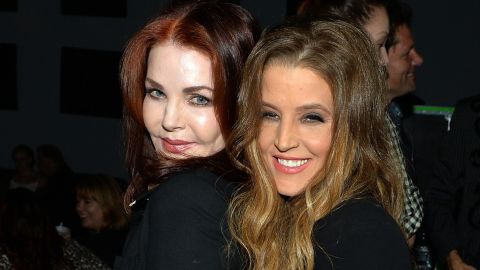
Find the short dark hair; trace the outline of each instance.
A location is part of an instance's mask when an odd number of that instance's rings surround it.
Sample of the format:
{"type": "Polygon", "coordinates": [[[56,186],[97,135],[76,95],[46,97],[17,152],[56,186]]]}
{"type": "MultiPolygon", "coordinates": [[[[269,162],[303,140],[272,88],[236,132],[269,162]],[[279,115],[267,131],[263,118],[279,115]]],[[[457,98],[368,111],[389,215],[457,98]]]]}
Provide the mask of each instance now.
{"type": "Polygon", "coordinates": [[[412,10],[410,6],[403,2],[395,1],[391,1],[387,7],[388,17],[389,15],[390,29],[389,34],[387,37],[386,44],[385,44],[387,51],[391,46],[395,45],[397,41],[396,38],[396,30],[401,26],[406,26],[411,29],[412,14],[412,10]]]}

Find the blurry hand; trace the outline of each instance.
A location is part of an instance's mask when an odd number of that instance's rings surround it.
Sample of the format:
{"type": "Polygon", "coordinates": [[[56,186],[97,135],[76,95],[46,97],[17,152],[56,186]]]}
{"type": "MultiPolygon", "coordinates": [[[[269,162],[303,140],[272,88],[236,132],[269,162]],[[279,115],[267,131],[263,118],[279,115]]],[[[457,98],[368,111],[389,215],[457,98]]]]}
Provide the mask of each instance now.
{"type": "Polygon", "coordinates": [[[447,257],[447,261],[449,269],[452,270],[477,270],[476,268],[465,263],[459,255],[457,250],[452,250],[447,257]]]}

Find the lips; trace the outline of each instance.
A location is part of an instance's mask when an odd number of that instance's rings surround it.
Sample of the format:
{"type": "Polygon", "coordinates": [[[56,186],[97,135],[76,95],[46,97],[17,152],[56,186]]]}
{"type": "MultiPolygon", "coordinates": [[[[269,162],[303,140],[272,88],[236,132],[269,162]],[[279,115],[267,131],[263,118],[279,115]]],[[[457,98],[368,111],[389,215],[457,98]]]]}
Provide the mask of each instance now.
{"type": "Polygon", "coordinates": [[[171,153],[178,154],[182,153],[191,148],[194,144],[191,142],[180,140],[175,140],[166,138],[162,138],[162,145],[164,150],[171,153]]]}
{"type": "Polygon", "coordinates": [[[283,173],[290,174],[294,174],[299,173],[305,169],[310,165],[309,161],[310,159],[287,158],[286,158],[274,157],[273,158],[274,167],[279,171],[283,173]]]}

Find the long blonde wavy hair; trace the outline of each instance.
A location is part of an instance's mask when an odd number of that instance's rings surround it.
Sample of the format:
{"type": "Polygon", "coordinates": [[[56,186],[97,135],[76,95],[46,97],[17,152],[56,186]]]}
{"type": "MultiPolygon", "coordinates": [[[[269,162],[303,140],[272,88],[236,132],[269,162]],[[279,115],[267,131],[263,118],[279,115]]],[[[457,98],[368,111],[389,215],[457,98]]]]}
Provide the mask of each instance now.
{"type": "Polygon", "coordinates": [[[386,125],[386,90],[385,71],[380,65],[378,54],[366,34],[355,26],[340,20],[330,18],[322,21],[312,22],[289,22],[266,31],[249,56],[244,71],[242,86],[238,102],[239,116],[231,142],[232,155],[238,166],[249,172],[252,178],[233,199],[228,210],[229,226],[233,239],[230,248],[234,248],[246,257],[247,269],[314,269],[314,244],[312,240],[312,232],[315,222],[324,217],[346,200],[368,196],[375,198],[398,222],[403,209],[403,192],[399,166],[395,161],[392,140],[386,125]],[[257,141],[261,120],[261,83],[265,67],[272,64],[311,69],[328,82],[331,89],[334,103],[332,145],[324,166],[309,183],[303,193],[287,200],[278,194],[274,180],[264,162],[257,141]]]}

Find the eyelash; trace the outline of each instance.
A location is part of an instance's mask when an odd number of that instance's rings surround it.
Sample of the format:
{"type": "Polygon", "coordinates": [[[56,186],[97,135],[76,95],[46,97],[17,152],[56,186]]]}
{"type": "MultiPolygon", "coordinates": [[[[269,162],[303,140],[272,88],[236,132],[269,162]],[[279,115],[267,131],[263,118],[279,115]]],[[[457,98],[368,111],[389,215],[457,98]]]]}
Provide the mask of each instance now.
{"type": "Polygon", "coordinates": [[[277,114],[271,111],[265,111],[263,112],[262,113],[262,119],[264,119],[274,121],[278,119],[280,117],[277,114]]]}
{"type": "Polygon", "coordinates": [[[150,89],[146,89],[146,94],[149,95],[154,98],[158,98],[157,99],[165,96],[165,95],[161,90],[152,88],[148,88],[150,89]]]}
{"type": "MultiPolygon", "coordinates": [[[[307,123],[317,123],[315,122],[325,123],[325,119],[320,115],[315,113],[310,113],[305,115],[304,115],[301,120],[302,122],[307,123]]],[[[279,119],[279,117],[277,113],[270,111],[265,111],[263,112],[262,113],[262,118],[268,120],[275,121],[279,119]]]]}
{"type": "Polygon", "coordinates": [[[324,123],[325,121],[325,120],[321,115],[314,113],[309,113],[311,114],[307,114],[303,117],[302,122],[311,123],[319,122],[324,123]]]}
{"type": "Polygon", "coordinates": [[[208,98],[202,95],[195,94],[189,99],[189,103],[190,103],[196,106],[208,106],[212,104],[211,99],[208,98]],[[201,99],[204,100],[200,102],[197,100],[201,99]]]}
{"type": "MultiPolygon", "coordinates": [[[[194,94],[192,95],[191,95],[188,101],[191,104],[195,106],[208,106],[212,103],[211,99],[199,94],[194,94]]],[[[155,99],[161,99],[165,97],[166,96],[161,90],[152,88],[147,88],[145,91],[147,95],[148,95],[155,99]]]]}

